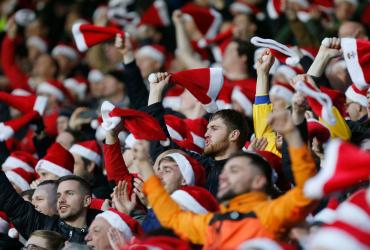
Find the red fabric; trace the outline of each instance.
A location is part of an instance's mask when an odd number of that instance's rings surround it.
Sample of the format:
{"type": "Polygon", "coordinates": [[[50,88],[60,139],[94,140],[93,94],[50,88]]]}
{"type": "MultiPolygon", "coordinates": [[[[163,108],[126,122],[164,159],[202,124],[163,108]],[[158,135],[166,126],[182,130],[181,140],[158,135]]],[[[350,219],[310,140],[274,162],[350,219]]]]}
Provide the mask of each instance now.
{"type": "Polygon", "coordinates": [[[33,110],[33,107],[37,97],[33,95],[25,96],[18,96],[14,95],[4,92],[0,92],[0,101],[5,103],[10,106],[18,110],[23,113],[25,113],[29,112],[33,110]]]}
{"type": "Polygon", "coordinates": [[[37,117],[39,116],[38,112],[36,111],[32,111],[18,118],[14,119],[5,122],[3,123],[7,126],[10,126],[14,131],[15,132],[19,130],[23,127],[27,125],[29,125],[29,123],[37,117]]]}
{"type": "Polygon", "coordinates": [[[346,115],[346,108],[345,104],[346,102],[346,98],[344,94],[337,90],[332,89],[327,87],[321,86],[320,89],[323,93],[327,94],[332,100],[333,104],[338,110],[343,117],[347,116],[346,115]]]}
{"type": "Polygon", "coordinates": [[[28,84],[29,78],[24,72],[22,72],[18,66],[15,61],[15,44],[14,40],[12,40],[7,36],[5,36],[5,37],[2,44],[1,58],[3,70],[5,74],[9,80],[11,84],[10,86],[12,90],[13,89],[20,88],[28,91],[32,93],[34,92],[30,87],[28,84]]]}
{"type": "Polygon", "coordinates": [[[191,15],[194,21],[200,32],[204,35],[206,35],[209,29],[212,25],[214,21],[215,17],[211,14],[210,8],[201,6],[194,3],[189,3],[184,6],[181,9],[182,12],[191,15]]]}
{"type": "Polygon", "coordinates": [[[254,78],[247,78],[239,80],[232,80],[225,77],[224,80],[224,86],[228,86],[228,85],[232,87],[239,86],[243,89],[246,94],[247,92],[247,96],[249,100],[254,100],[256,91],[256,79],[254,78]]]}
{"type": "Polygon", "coordinates": [[[151,236],[153,237],[139,239],[135,239],[131,244],[126,246],[121,249],[124,250],[148,250],[153,248],[157,249],[158,248],[164,250],[171,250],[175,249],[180,250],[190,250],[191,248],[187,242],[177,238],[166,236],[151,236]]]}

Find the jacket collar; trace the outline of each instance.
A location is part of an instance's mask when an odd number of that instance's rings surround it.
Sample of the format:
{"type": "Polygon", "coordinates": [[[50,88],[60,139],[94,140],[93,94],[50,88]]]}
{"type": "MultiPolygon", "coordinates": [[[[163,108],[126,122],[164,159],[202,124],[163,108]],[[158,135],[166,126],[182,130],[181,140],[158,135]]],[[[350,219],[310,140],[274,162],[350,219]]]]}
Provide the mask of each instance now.
{"type": "Polygon", "coordinates": [[[233,210],[237,211],[246,212],[250,210],[256,205],[261,203],[261,202],[269,200],[269,198],[267,194],[262,192],[249,192],[237,196],[230,200],[223,202],[221,206],[221,212],[225,212],[233,210]]]}

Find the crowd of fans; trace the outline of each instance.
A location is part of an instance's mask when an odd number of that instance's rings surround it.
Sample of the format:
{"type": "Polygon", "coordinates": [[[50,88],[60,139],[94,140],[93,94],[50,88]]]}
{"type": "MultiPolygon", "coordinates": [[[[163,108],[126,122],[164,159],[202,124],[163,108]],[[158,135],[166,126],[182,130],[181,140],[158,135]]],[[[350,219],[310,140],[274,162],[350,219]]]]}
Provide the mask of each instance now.
{"type": "Polygon", "coordinates": [[[320,250],[366,250],[370,249],[370,100],[370,43],[368,39],[370,23],[370,2],[366,0],[77,0],[5,0],[0,2],[1,71],[0,78],[0,243],[0,249],[93,249],[97,250],[146,249],[217,249],[262,250],[295,249],[320,250]]]}

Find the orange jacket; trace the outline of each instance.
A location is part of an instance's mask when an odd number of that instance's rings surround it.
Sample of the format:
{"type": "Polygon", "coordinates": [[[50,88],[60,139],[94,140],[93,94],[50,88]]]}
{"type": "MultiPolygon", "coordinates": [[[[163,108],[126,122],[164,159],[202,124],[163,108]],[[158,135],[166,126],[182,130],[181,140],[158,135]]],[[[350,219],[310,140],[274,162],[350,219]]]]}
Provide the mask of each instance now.
{"type": "Polygon", "coordinates": [[[245,240],[257,237],[265,237],[278,239],[293,225],[303,220],[311,211],[316,202],[305,197],[302,190],[305,181],[315,174],[315,163],[307,147],[305,146],[299,148],[288,148],[292,159],[292,167],[296,183],[295,187],[283,195],[276,199],[270,199],[265,193],[259,192],[251,192],[240,195],[221,205],[221,211],[218,213],[209,213],[204,215],[200,215],[186,211],[182,211],[180,207],[174,202],[165,190],[157,177],[153,176],[144,183],[144,191],[148,198],[148,200],[161,224],[165,227],[171,228],[180,236],[196,244],[203,244],[205,249],[234,249],[245,240]]]}

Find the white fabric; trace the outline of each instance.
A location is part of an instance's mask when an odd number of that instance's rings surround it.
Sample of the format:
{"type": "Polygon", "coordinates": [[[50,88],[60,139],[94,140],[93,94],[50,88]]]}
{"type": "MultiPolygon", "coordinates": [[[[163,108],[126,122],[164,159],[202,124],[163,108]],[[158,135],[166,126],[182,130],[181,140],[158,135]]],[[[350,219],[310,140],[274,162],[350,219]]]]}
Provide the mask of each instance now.
{"type": "Polygon", "coordinates": [[[64,82],[63,82],[65,87],[72,90],[73,92],[77,94],[78,98],[81,100],[84,98],[86,93],[87,87],[86,83],[79,83],[76,79],[72,78],[67,78],[69,79],[64,80],[64,82]]]}
{"type": "Polygon", "coordinates": [[[34,110],[38,112],[41,116],[43,115],[47,105],[48,99],[46,96],[37,96],[37,97],[34,104],[33,109],[34,110]]]}
{"type": "Polygon", "coordinates": [[[165,57],[163,53],[156,49],[152,46],[148,45],[142,47],[138,50],[136,55],[140,57],[146,56],[151,58],[163,64],[164,62],[165,57]]]}
{"type": "Polygon", "coordinates": [[[73,174],[70,171],[58,165],[47,160],[42,159],[40,160],[39,160],[35,168],[37,172],[41,169],[42,169],[58,176],[61,177],[73,174]]]}
{"type": "Polygon", "coordinates": [[[180,133],[179,133],[174,129],[170,126],[166,124],[167,130],[172,140],[173,139],[180,141],[184,140],[184,139],[181,135],[180,133]]]}
{"type": "Polygon", "coordinates": [[[294,93],[289,89],[281,85],[275,85],[270,89],[269,94],[271,96],[275,96],[279,97],[283,99],[289,104],[291,104],[294,93]]]}
{"type": "Polygon", "coordinates": [[[0,141],[4,141],[8,139],[14,135],[14,130],[9,126],[8,126],[1,122],[0,125],[0,141]]]}
{"type": "Polygon", "coordinates": [[[106,131],[110,131],[114,129],[121,121],[121,118],[119,117],[112,117],[108,114],[116,107],[113,104],[108,101],[104,101],[101,106],[101,117],[102,115],[103,122],[101,125],[106,131]]]}
{"type": "Polygon", "coordinates": [[[267,238],[256,238],[254,239],[253,239],[246,241],[239,246],[238,249],[239,250],[259,249],[268,250],[283,250],[283,248],[279,246],[279,244],[272,240],[267,238]]]}
{"type": "Polygon", "coordinates": [[[348,87],[345,93],[345,96],[352,101],[359,104],[364,107],[366,107],[368,106],[368,102],[367,97],[358,93],[356,93],[352,87],[351,85],[350,87],[348,87]]]}
{"type": "Polygon", "coordinates": [[[80,23],[74,23],[72,27],[72,32],[77,48],[80,52],[85,52],[88,48],[87,43],[86,45],[85,39],[83,34],[80,30],[80,26],[84,23],[80,23]]]}
{"type": "Polygon", "coordinates": [[[321,222],[326,224],[330,224],[335,221],[336,217],[336,211],[332,209],[328,208],[325,208],[322,210],[314,216],[313,221],[316,222],[321,222]]]}
{"type": "Polygon", "coordinates": [[[190,132],[193,140],[193,143],[199,147],[203,149],[205,146],[205,139],[202,137],[192,132],[190,132]]]}
{"type": "Polygon", "coordinates": [[[266,6],[267,12],[268,14],[271,19],[277,19],[279,16],[278,10],[276,10],[274,4],[273,5],[273,0],[268,0],[267,7],[266,6]]]}
{"type": "Polygon", "coordinates": [[[277,73],[283,74],[286,79],[289,80],[296,76],[297,74],[295,70],[290,67],[286,65],[279,65],[276,70],[275,74],[279,74],[277,73]]]}
{"type": "Polygon", "coordinates": [[[83,157],[89,160],[94,162],[98,165],[102,164],[101,163],[101,157],[99,154],[92,150],[83,146],[78,144],[74,144],[70,149],[69,151],[72,153],[74,153],[83,157]]]}
{"type": "Polygon", "coordinates": [[[239,87],[235,87],[232,92],[231,99],[239,103],[243,109],[245,113],[248,117],[252,116],[253,110],[253,105],[251,101],[246,97],[240,89],[239,87]]]}
{"type": "Polygon", "coordinates": [[[202,206],[196,199],[187,192],[183,190],[177,190],[171,194],[171,198],[179,205],[184,209],[184,210],[193,212],[197,214],[206,214],[208,213],[207,209],[202,206]]]}
{"type": "Polygon", "coordinates": [[[0,217],[0,233],[2,233],[6,234],[8,232],[9,228],[9,223],[7,221],[0,217]]]}
{"type": "Polygon", "coordinates": [[[97,215],[96,217],[100,217],[104,219],[114,228],[118,230],[124,234],[125,236],[125,238],[130,239],[132,238],[133,234],[130,228],[127,224],[118,214],[108,210],[109,211],[104,211],[104,212],[97,215]]]}
{"type": "Polygon", "coordinates": [[[45,41],[39,37],[37,36],[32,36],[28,38],[26,43],[28,47],[29,46],[33,46],[37,48],[40,52],[45,53],[47,50],[47,45],[45,41]]]}
{"type": "Polygon", "coordinates": [[[64,97],[64,93],[59,89],[51,84],[47,82],[43,82],[37,86],[37,92],[38,94],[45,93],[50,94],[56,96],[56,97],[59,101],[63,101],[64,97]]]}
{"type": "Polygon", "coordinates": [[[168,26],[170,24],[170,20],[168,14],[167,8],[165,2],[162,0],[157,0],[153,3],[158,12],[160,19],[165,26],[168,26]]]}
{"type": "Polygon", "coordinates": [[[223,75],[222,69],[220,68],[210,68],[210,78],[209,87],[207,93],[208,96],[212,99],[210,103],[208,104],[203,105],[206,110],[210,113],[217,111],[217,106],[214,100],[216,100],[217,97],[223,85],[224,80],[223,75]]]}
{"type": "Polygon", "coordinates": [[[11,170],[10,171],[6,171],[5,173],[9,181],[16,185],[17,186],[23,191],[30,189],[30,186],[28,182],[21,176],[17,173],[11,170]]]}
{"type": "Polygon", "coordinates": [[[53,57],[60,55],[66,56],[68,59],[72,60],[76,60],[78,59],[78,55],[76,51],[72,48],[65,45],[57,45],[52,51],[51,53],[53,57]]]}
{"type": "Polygon", "coordinates": [[[195,174],[192,167],[190,163],[186,158],[186,157],[181,154],[177,153],[171,153],[173,154],[169,154],[166,156],[170,157],[175,160],[184,179],[187,185],[194,185],[195,183],[195,174]]]}
{"type": "Polygon", "coordinates": [[[342,203],[341,203],[337,209],[336,208],[337,219],[355,227],[363,231],[370,232],[370,218],[367,212],[362,208],[350,202],[346,201],[342,203]]]}
{"type": "Polygon", "coordinates": [[[2,165],[2,169],[5,171],[10,170],[16,168],[21,168],[28,172],[33,173],[34,173],[34,168],[25,162],[15,157],[11,156],[9,156],[2,165]]]}
{"type": "Polygon", "coordinates": [[[217,11],[213,9],[210,9],[210,13],[213,17],[214,18],[212,23],[207,32],[205,35],[205,37],[209,39],[214,38],[217,34],[222,23],[222,18],[221,14],[217,11]]]}

